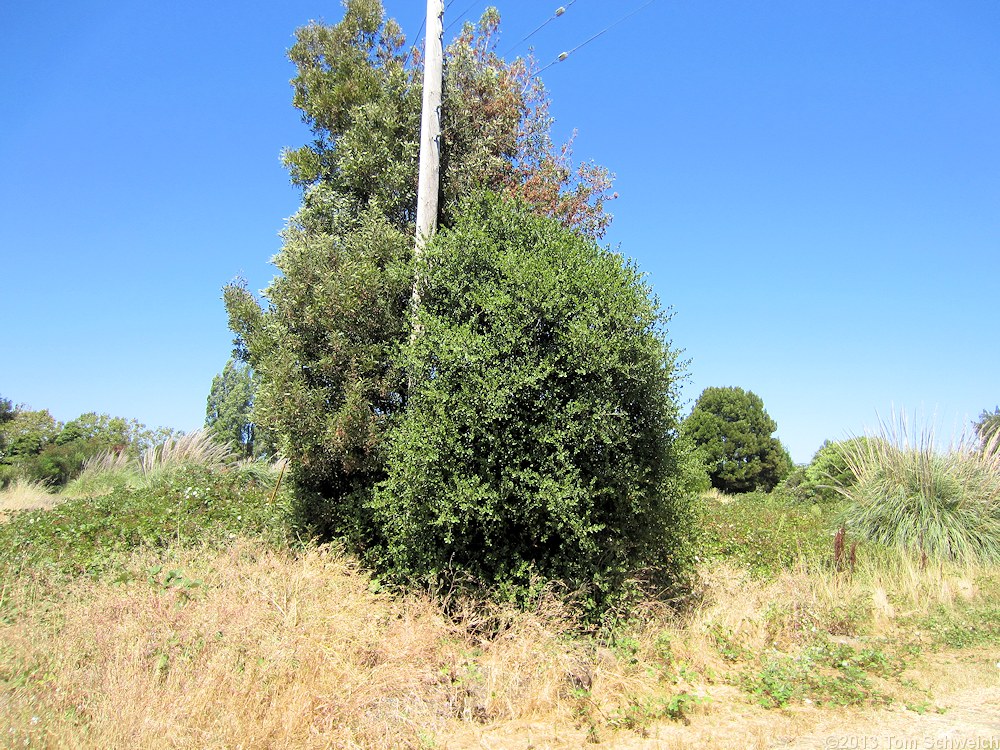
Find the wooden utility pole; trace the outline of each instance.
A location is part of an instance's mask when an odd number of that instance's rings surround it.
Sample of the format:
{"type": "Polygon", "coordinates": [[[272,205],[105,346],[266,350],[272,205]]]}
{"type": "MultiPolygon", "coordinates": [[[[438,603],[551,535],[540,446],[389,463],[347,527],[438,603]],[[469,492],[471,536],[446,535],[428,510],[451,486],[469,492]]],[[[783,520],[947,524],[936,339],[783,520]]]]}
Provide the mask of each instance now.
{"type": "MultiPolygon", "coordinates": [[[[418,259],[426,244],[434,235],[437,223],[440,169],[441,108],[443,78],[443,28],[444,0],[427,0],[427,10],[419,164],[415,255],[418,259]]],[[[414,303],[420,301],[416,285],[414,289],[414,303]]]]}

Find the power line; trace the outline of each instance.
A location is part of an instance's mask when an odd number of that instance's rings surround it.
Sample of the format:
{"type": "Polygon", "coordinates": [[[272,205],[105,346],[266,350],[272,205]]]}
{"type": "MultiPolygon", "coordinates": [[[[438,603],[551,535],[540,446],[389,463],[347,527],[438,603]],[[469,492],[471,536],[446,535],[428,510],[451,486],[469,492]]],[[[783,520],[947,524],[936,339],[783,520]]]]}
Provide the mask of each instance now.
{"type": "MultiPolygon", "coordinates": [[[[408,63],[410,57],[414,50],[418,49],[426,23],[426,17],[423,17],[420,26],[416,35],[413,39],[413,43],[410,50],[404,59],[404,65],[408,63]]],[[[447,31],[458,22],[458,20],[465,16],[478,1],[472,3],[474,4],[467,7],[465,11],[460,15],[444,30],[447,31]]],[[[445,7],[446,12],[456,0],[448,0],[445,7]]]]}
{"type": "Polygon", "coordinates": [[[539,70],[536,75],[541,73],[545,70],[559,62],[566,60],[570,55],[598,38],[608,31],[635,15],[656,1],[654,0],[649,0],[647,2],[630,13],[619,19],[585,41],[568,51],[560,53],[557,58],[539,70]]]}
{"type": "Polygon", "coordinates": [[[565,6],[560,6],[550,17],[515,44],[510,47],[504,54],[504,58],[512,51],[526,41],[552,21],[564,14],[577,0],[572,0],[565,6]]]}
{"type": "MultiPolygon", "coordinates": [[[[460,20],[464,18],[467,13],[480,1],[476,0],[471,4],[448,25],[445,29],[446,32],[456,25],[460,20]]],[[[455,0],[450,0],[453,2],[455,0]]]]}
{"type": "Polygon", "coordinates": [[[421,35],[423,32],[426,22],[426,16],[424,16],[421,22],[421,24],[416,35],[413,39],[413,43],[411,44],[410,49],[405,58],[403,64],[404,68],[408,64],[410,57],[416,49],[417,51],[420,41],[421,35]]]}

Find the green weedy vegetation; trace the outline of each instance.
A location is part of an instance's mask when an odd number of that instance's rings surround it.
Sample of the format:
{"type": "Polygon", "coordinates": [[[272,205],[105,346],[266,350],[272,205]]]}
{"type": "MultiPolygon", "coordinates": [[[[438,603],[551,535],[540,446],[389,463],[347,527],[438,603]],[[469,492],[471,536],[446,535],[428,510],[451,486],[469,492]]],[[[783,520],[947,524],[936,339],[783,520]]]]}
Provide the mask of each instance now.
{"type": "Polygon", "coordinates": [[[237,461],[228,446],[215,442],[207,431],[196,431],[147,448],[138,458],[112,451],[89,459],[82,474],[49,502],[50,510],[14,511],[6,524],[0,525],[0,570],[7,576],[38,566],[60,574],[100,576],[123,570],[129,555],[138,550],[191,546],[225,547],[235,537],[257,537],[274,546],[287,546],[293,538],[289,498],[275,490],[278,472],[274,464],[258,461],[237,461]]]}
{"type": "Polygon", "coordinates": [[[891,698],[883,693],[873,684],[872,677],[895,677],[903,670],[903,664],[899,659],[887,655],[877,648],[856,649],[847,645],[825,642],[820,640],[796,654],[790,655],[776,652],[762,654],[757,657],[757,664],[741,673],[735,682],[756,701],[766,708],[783,708],[793,701],[809,700],[820,705],[883,705],[891,702],[891,698]]]}
{"type": "Polygon", "coordinates": [[[931,636],[934,645],[957,649],[994,646],[1000,641],[1000,605],[995,597],[998,582],[994,579],[985,582],[987,588],[992,588],[993,598],[985,591],[974,601],[948,605],[938,605],[926,616],[919,620],[921,628],[931,636]]]}
{"type": "Polygon", "coordinates": [[[140,549],[164,549],[187,546],[224,548],[234,537],[253,537],[275,546],[286,546],[292,541],[288,497],[279,493],[272,502],[274,479],[258,467],[233,465],[224,470],[210,465],[187,462],[153,474],[150,480],[137,486],[118,484],[103,495],[68,499],[51,509],[16,513],[8,522],[0,525],[0,576],[9,580],[32,568],[48,569],[64,575],[109,576],[123,571],[130,554],[140,549]]]}
{"type": "Polygon", "coordinates": [[[814,570],[833,567],[833,538],[842,521],[846,502],[815,504],[807,507],[782,492],[770,493],[755,492],[723,498],[708,496],[700,500],[701,518],[698,547],[701,558],[725,560],[760,577],[772,577],[782,570],[792,568],[801,563],[814,570]]]}
{"type": "Polygon", "coordinates": [[[984,447],[966,438],[946,451],[938,449],[932,430],[928,429],[916,436],[910,436],[905,420],[895,427],[883,425],[882,436],[853,444],[842,455],[856,481],[842,492],[853,502],[846,515],[848,528],[865,538],[927,558],[971,563],[1000,561],[1000,455],[995,444],[984,447]]]}
{"type": "Polygon", "coordinates": [[[372,507],[381,542],[368,548],[365,556],[389,576],[446,585],[457,573],[509,591],[526,591],[535,578],[561,581],[572,589],[587,587],[593,606],[604,607],[635,576],[663,585],[675,584],[692,552],[687,542],[694,515],[690,480],[681,469],[688,457],[678,442],[677,355],[667,344],[662,314],[637,270],[616,254],[546,218],[536,216],[524,203],[487,194],[463,203],[456,227],[441,231],[418,266],[421,301],[416,334],[405,348],[401,362],[412,380],[406,410],[387,447],[388,477],[376,489],[372,507]]]}

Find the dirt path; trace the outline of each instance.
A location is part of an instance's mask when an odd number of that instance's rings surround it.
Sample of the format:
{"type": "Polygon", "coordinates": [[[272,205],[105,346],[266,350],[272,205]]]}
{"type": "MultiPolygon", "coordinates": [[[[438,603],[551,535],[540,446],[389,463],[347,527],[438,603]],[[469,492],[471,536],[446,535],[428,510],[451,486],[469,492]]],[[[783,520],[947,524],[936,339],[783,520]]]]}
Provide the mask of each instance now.
{"type": "Polygon", "coordinates": [[[897,706],[886,709],[825,709],[804,705],[782,710],[767,710],[749,703],[737,689],[726,686],[712,686],[706,710],[693,712],[688,725],[671,721],[646,728],[645,736],[633,731],[602,731],[597,737],[588,735],[579,725],[510,724],[451,738],[437,746],[443,748],[465,748],[545,750],[568,748],[612,748],[623,750],[735,749],[740,750],[1000,750],[1000,672],[990,661],[989,665],[997,674],[983,675],[964,670],[953,677],[964,682],[934,691],[935,699],[922,712],[897,706]]]}
{"type": "Polygon", "coordinates": [[[940,713],[933,710],[920,714],[910,710],[880,711],[851,722],[835,721],[824,722],[813,731],[790,742],[776,743],[771,747],[783,750],[941,750],[1000,750],[1000,687],[972,689],[947,696],[938,701],[944,710],[940,713]]]}

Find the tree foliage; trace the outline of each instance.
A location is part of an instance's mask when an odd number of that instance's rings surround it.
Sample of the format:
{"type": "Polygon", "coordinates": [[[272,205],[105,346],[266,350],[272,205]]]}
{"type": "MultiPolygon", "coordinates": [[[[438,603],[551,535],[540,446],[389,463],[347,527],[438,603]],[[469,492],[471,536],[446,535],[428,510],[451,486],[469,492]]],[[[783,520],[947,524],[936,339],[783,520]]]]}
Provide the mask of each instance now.
{"type": "Polygon", "coordinates": [[[383,448],[385,437],[405,398],[406,379],[395,356],[410,334],[408,311],[411,280],[411,239],[371,207],[356,215],[347,208],[350,199],[339,198],[322,207],[315,202],[301,211],[285,231],[285,246],[275,262],[282,272],[268,288],[269,309],[264,312],[242,287],[229,287],[225,294],[232,327],[238,332],[248,362],[260,376],[253,418],[277,437],[279,451],[291,460],[293,480],[299,488],[304,520],[322,533],[343,533],[346,519],[353,518],[374,484],[384,477],[383,448]]]}
{"type": "Polygon", "coordinates": [[[230,357],[222,372],[214,377],[207,401],[205,426],[218,441],[229,445],[236,451],[246,457],[252,457],[263,451],[264,446],[258,438],[258,431],[251,415],[257,385],[252,368],[230,357]]]}
{"type": "MultiPolygon", "coordinates": [[[[289,57],[296,66],[293,102],[314,134],[313,142],[284,154],[293,182],[305,190],[305,208],[313,199],[324,202],[330,191],[349,200],[354,207],[372,207],[392,225],[405,230],[415,221],[422,77],[420,66],[407,64],[417,54],[408,52],[399,25],[385,17],[380,0],[345,0],[344,20],[334,26],[312,23],[298,30],[289,57]]],[[[540,212],[591,236],[601,237],[611,218],[604,210],[612,178],[606,169],[593,164],[572,166],[570,143],[557,147],[552,140],[548,96],[529,58],[506,62],[496,54],[500,17],[491,7],[476,26],[468,23],[445,51],[442,114],[440,223],[449,225],[458,200],[481,188],[521,196],[540,212]]]]}
{"type": "Polygon", "coordinates": [[[59,422],[46,410],[32,410],[21,405],[16,407],[0,409],[5,415],[0,422],[0,486],[18,477],[62,486],[79,473],[88,458],[107,452],[125,453],[135,456],[169,431],[148,429],[138,421],[91,412],[86,413],[64,424],[59,422]]]}
{"type": "Polygon", "coordinates": [[[760,397],[739,387],[709,387],[702,392],[684,423],[683,430],[703,455],[713,486],[725,492],[740,493],[752,491],[756,489],[771,490],[791,471],[791,459],[779,440],[773,436],[777,426],[767,413],[760,397]]]}
{"type": "Polygon", "coordinates": [[[677,442],[677,358],[664,337],[665,320],[636,269],[615,254],[550,219],[534,216],[523,202],[489,195],[465,202],[454,227],[439,234],[420,263],[421,294],[420,335],[409,340],[402,358],[413,381],[406,410],[387,447],[388,473],[374,495],[374,518],[385,540],[377,562],[392,573],[442,584],[450,570],[461,570],[491,585],[526,589],[534,576],[588,586],[598,608],[632,576],[641,574],[662,580],[678,573],[686,524],[688,487],[680,467],[685,458],[677,442]]]}
{"type": "Polygon", "coordinates": [[[15,409],[12,401],[6,398],[0,397],[0,427],[12,419],[15,413],[15,409]]]}
{"type": "MultiPolygon", "coordinates": [[[[15,414],[15,408],[12,401],[6,398],[0,397],[0,462],[2,462],[7,453],[7,433],[3,426],[13,419],[15,414]]],[[[2,484],[2,477],[0,477],[0,484],[2,484]]]]}
{"type": "MultiPolygon", "coordinates": [[[[266,290],[266,308],[238,283],[225,289],[225,299],[239,354],[261,378],[253,420],[273,433],[281,451],[291,459],[307,519],[321,530],[331,531],[332,520],[345,518],[385,475],[384,445],[391,425],[406,403],[408,382],[397,357],[409,338],[421,79],[396,22],[385,19],[379,0],[346,0],[343,21],[333,26],[312,23],[298,30],[289,54],[296,67],[293,102],[314,134],[313,142],[284,154],[293,182],[303,189],[303,204],[284,231],[284,248],[274,261],[281,273],[266,290]]],[[[506,63],[495,52],[499,16],[491,9],[475,27],[468,23],[445,53],[440,225],[451,225],[459,198],[478,188],[522,195],[538,214],[553,216],[579,233],[598,236],[610,220],[603,208],[610,175],[598,166],[572,171],[568,149],[553,146],[545,92],[524,59],[506,63]]]]}
{"type": "Polygon", "coordinates": [[[985,410],[981,413],[978,420],[973,424],[977,435],[982,445],[987,446],[995,442],[1000,431],[1000,407],[995,407],[994,411],[985,410]]]}
{"type": "Polygon", "coordinates": [[[4,458],[10,460],[18,457],[38,454],[58,436],[62,427],[47,410],[32,410],[19,405],[3,425],[4,441],[6,447],[4,458]]]}
{"type": "MultiPolygon", "coordinates": [[[[474,542],[502,542],[494,570],[478,569],[486,580],[537,570],[557,574],[556,550],[593,554],[592,566],[622,575],[627,561],[643,560],[650,535],[660,532],[669,513],[653,510],[652,488],[674,490],[666,478],[679,473],[674,443],[673,362],[654,332],[651,309],[634,271],[592,244],[607,228],[608,171],[594,165],[573,168],[569,144],[557,147],[551,138],[548,99],[530,60],[503,61],[496,53],[499,16],[489,9],[477,25],[468,24],[446,50],[443,99],[442,176],[439,221],[444,242],[472,236],[463,206],[475,206],[475,217],[494,216],[481,203],[465,204],[468,195],[490,192],[523,248],[504,240],[460,261],[483,264],[486,300],[464,301],[447,322],[453,332],[473,323],[469,310],[496,311],[502,328],[479,339],[481,374],[499,378],[507,365],[519,367],[498,381],[493,422],[475,423],[476,401],[466,401],[438,428],[465,431],[453,447],[434,442],[450,478],[439,476],[424,458],[411,469],[426,468],[418,484],[437,493],[418,500],[400,464],[416,455],[436,399],[472,396],[428,359],[430,342],[446,346],[449,333],[431,317],[414,341],[411,307],[422,72],[395,22],[385,19],[379,0],[346,0],[344,19],[333,27],[312,23],[298,31],[290,56],[295,65],[294,100],[314,140],[284,155],[293,182],[303,189],[302,206],[285,228],[283,249],[274,261],[280,272],[265,292],[264,307],[239,283],[226,288],[225,299],[238,355],[260,376],[253,419],[272,433],[289,459],[302,519],[321,534],[340,537],[370,560],[385,562],[402,549],[432,504],[491,497],[493,517],[446,516],[396,569],[435,576],[443,564],[438,542],[456,538],[466,525],[472,535],[455,555],[472,566],[474,542]],[[534,247],[552,295],[544,300],[525,274],[508,278],[513,263],[527,259],[534,247]],[[525,529],[526,522],[541,524],[534,557],[498,561],[525,529]],[[577,271],[605,284],[588,293],[583,282],[563,278],[567,291],[555,294],[556,263],[573,257],[577,271]],[[495,504],[515,502],[515,487],[530,493],[531,514],[505,532],[498,527],[519,515],[495,504]],[[530,307],[540,328],[515,352],[512,335],[530,307]],[[605,366],[580,350],[586,341],[610,356],[605,366]],[[627,330],[636,334],[635,350],[612,352],[627,330]],[[493,450],[477,459],[500,473],[484,475],[469,451],[493,450]],[[555,376],[557,357],[580,365],[555,376]],[[545,410],[517,427],[529,406],[545,410]],[[400,493],[400,515],[393,517],[391,492],[400,493]],[[486,479],[481,495],[460,488],[486,479]],[[613,521],[612,510],[643,512],[613,521]],[[623,479],[629,462],[636,462],[633,479],[623,479]],[[584,414],[604,420],[587,429],[584,414]],[[622,421],[632,412],[639,421],[629,428],[622,421]],[[575,429],[583,443],[575,447],[568,436],[575,429]],[[549,442],[536,446],[527,441],[530,434],[549,442]],[[622,523],[640,535],[629,542],[622,523]],[[622,456],[608,447],[620,437],[622,456]],[[558,419],[568,420],[565,433],[555,428],[558,419]]],[[[433,299],[459,301],[456,270],[439,251],[421,270],[433,299]]]]}

